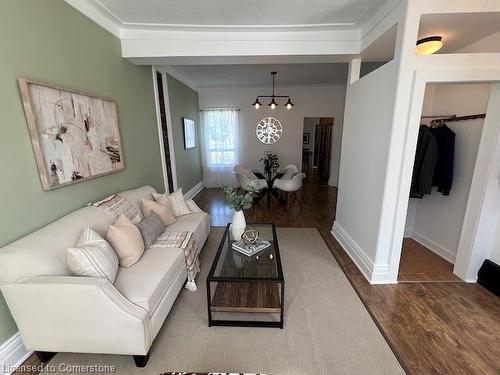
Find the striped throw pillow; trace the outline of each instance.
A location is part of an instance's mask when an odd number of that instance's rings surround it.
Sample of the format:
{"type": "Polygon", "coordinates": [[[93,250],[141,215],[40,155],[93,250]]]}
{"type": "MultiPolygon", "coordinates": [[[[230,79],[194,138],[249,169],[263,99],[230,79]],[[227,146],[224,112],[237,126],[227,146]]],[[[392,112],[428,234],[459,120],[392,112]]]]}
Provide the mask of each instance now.
{"type": "Polygon", "coordinates": [[[74,274],[78,276],[96,277],[107,278],[112,284],[115,280],[119,265],[119,261],[117,256],[109,243],[91,228],[87,226],[83,231],[75,247],[68,249],[67,258],[67,262],[69,267],[74,274]]]}

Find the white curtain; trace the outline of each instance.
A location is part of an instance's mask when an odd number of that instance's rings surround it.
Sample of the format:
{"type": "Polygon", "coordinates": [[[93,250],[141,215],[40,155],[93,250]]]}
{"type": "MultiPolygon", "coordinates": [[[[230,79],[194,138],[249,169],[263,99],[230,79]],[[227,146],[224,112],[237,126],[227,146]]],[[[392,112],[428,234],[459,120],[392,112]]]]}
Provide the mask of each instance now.
{"type": "Polygon", "coordinates": [[[208,109],[203,111],[203,178],[205,187],[220,187],[235,184],[233,170],[234,166],[238,164],[238,129],[239,125],[238,120],[238,109],[208,109]]]}

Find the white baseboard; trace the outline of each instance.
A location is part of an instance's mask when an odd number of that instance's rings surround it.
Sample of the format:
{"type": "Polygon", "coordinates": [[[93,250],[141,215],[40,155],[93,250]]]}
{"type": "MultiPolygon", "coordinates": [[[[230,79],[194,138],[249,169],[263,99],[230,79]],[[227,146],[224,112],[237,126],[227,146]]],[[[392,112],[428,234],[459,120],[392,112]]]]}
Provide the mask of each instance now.
{"type": "Polygon", "coordinates": [[[1,373],[5,375],[9,375],[27,359],[32,353],[25,348],[20,335],[18,332],[0,346],[0,369],[1,373]]]}
{"type": "Polygon", "coordinates": [[[184,194],[185,199],[193,199],[204,187],[203,181],[202,181],[197,184],[194,187],[184,194]]]}
{"type": "Polygon", "coordinates": [[[361,272],[370,283],[371,284],[392,284],[398,282],[390,274],[389,265],[375,265],[362,249],[342,227],[341,227],[336,220],[333,225],[331,233],[340,244],[361,272]]]}
{"type": "Polygon", "coordinates": [[[413,234],[413,230],[407,229],[405,229],[404,236],[404,238],[411,238],[413,234]]]}
{"type": "Polygon", "coordinates": [[[443,258],[449,262],[453,264],[455,263],[456,254],[452,251],[443,247],[435,242],[427,238],[426,237],[415,232],[413,232],[410,237],[424,246],[439,256],[443,258]]]}

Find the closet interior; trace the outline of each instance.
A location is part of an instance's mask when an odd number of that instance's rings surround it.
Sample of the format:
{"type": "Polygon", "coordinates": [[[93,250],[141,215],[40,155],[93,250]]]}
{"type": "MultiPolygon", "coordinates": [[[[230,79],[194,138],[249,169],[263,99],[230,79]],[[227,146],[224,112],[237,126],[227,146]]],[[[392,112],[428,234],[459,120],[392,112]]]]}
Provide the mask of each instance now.
{"type": "Polygon", "coordinates": [[[398,282],[411,282],[436,281],[461,282],[459,278],[453,274],[453,270],[469,195],[484,123],[491,88],[490,84],[429,84],[426,88],[412,176],[410,196],[398,277],[398,282]]]}

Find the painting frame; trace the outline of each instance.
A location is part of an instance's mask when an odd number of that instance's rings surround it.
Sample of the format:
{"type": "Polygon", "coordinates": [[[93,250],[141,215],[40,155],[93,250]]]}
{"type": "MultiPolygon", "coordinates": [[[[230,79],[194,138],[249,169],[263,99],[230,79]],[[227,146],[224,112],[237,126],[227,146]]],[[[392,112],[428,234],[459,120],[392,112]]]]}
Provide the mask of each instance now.
{"type": "Polygon", "coordinates": [[[47,191],[70,185],[119,172],[125,170],[125,163],[118,116],[118,110],[116,102],[112,99],[79,90],[60,86],[54,84],[36,80],[23,78],[17,79],[27,123],[28,130],[42,187],[43,191],[47,191]],[[109,103],[113,113],[114,119],[114,130],[118,147],[117,153],[113,150],[118,166],[109,171],[105,171],[74,179],[70,181],[54,184],[51,178],[51,172],[48,167],[43,146],[39,124],[35,111],[35,106],[33,102],[30,90],[30,86],[38,86],[44,88],[63,92],[74,95],[109,103]]]}
{"type": "Polygon", "coordinates": [[[310,134],[309,132],[305,132],[304,134],[303,132],[303,144],[309,144],[310,142],[310,134]]]}
{"type": "Polygon", "coordinates": [[[188,117],[183,117],[183,129],[184,145],[184,149],[187,150],[196,148],[196,124],[194,120],[188,117]]]}

